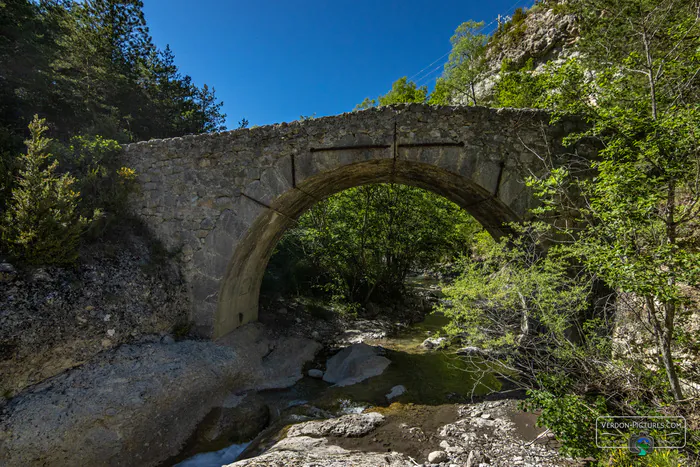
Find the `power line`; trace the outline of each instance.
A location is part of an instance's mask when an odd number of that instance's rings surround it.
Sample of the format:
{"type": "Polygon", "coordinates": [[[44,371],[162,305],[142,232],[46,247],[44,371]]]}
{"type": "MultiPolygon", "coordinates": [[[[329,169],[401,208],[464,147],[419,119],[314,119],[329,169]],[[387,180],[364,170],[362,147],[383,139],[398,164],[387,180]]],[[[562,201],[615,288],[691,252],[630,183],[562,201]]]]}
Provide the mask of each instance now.
{"type": "MultiPolygon", "coordinates": [[[[436,59],[418,72],[407,79],[407,81],[412,81],[415,77],[417,86],[424,81],[427,83],[433,80],[431,78],[426,81],[425,80],[435,73],[439,69],[443,67],[441,63],[438,67],[431,69],[428,73],[424,74],[423,73],[439,61],[443,59],[451,53],[451,50],[436,59]]],[[[532,3],[532,0],[518,0],[505,11],[510,12],[514,12],[517,7],[521,7],[523,3],[527,4],[532,3]]],[[[499,16],[489,23],[484,25],[474,32],[478,34],[484,31],[499,20],[499,16]]],[[[495,30],[491,31],[486,34],[487,35],[492,34],[495,30]]]]}

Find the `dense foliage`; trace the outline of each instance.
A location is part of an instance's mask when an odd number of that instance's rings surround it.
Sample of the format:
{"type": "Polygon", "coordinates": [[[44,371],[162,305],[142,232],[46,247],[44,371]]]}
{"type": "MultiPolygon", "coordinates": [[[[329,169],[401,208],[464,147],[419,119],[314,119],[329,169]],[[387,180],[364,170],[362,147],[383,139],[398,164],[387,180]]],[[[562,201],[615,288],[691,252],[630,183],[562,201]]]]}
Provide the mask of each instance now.
{"type": "Polygon", "coordinates": [[[75,258],[78,239],[102,235],[119,217],[123,218],[125,197],[135,175],[131,169],[120,166],[116,160],[120,143],[220,130],[224,128],[224,115],[212,89],[206,86],[199,87],[177,69],[171,49],[158,50],[149,35],[140,0],[2,0],[0,4],[0,211],[3,233],[0,252],[31,263],[68,262],[75,258]],[[24,140],[29,136],[27,155],[22,155],[24,140]],[[56,141],[49,146],[47,133],[56,141]]]}
{"type": "MultiPolygon", "coordinates": [[[[530,388],[529,408],[543,410],[540,422],[556,433],[566,453],[601,457],[601,465],[633,465],[622,453],[599,453],[591,436],[593,428],[570,423],[601,413],[686,414],[697,430],[691,387],[680,380],[699,382],[698,374],[680,372],[677,351],[692,352],[699,338],[684,331],[692,314],[697,312],[700,283],[700,161],[699,120],[700,20],[697,3],[679,0],[572,0],[556,5],[556,12],[574,14],[580,31],[576,57],[535,70],[531,61],[518,69],[504,61],[489,99],[492,106],[545,108],[552,111],[554,121],[564,115],[577,115],[590,125],[587,131],[569,135],[567,154],[539,154],[544,166],[527,181],[543,202],[534,213],[553,227],[542,230],[531,224],[516,238],[488,248],[480,255],[463,262],[464,273],[446,292],[455,306],[444,310],[453,319],[449,331],[456,338],[499,350],[506,377],[518,376],[518,383],[530,388]],[[614,314],[623,309],[632,314],[641,333],[652,346],[639,353],[618,353],[613,340],[614,314]],[[610,307],[588,309],[585,305],[601,281],[607,286],[610,307]],[[597,145],[598,157],[593,160],[578,156],[577,144],[597,145]],[[545,235],[532,239],[533,227],[545,235]],[[533,254],[549,247],[546,257],[533,254]],[[596,394],[606,396],[603,405],[596,394]]],[[[492,38],[488,47],[502,46],[506,34],[522,32],[525,16],[521,15],[492,38]]],[[[446,74],[436,88],[446,101],[459,100],[446,74]]],[[[649,457],[649,465],[679,465],[680,457],[677,453],[649,457]]],[[[697,457],[697,441],[685,453],[697,457]]]]}
{"type": "MultiPolygon", "coordinates": [[[[700,218],[700,146],[697,131],[700,126],[697,71],[700,67],[700,28],[696,8],[687,1],[581,1],[571,3],[570,8],[580,19],[583,35],[580,48],[586,53],[581,61],[572,60],[555,73],[546,103],[557,115],[575,113],[584,117],[591,125],[588,131],[570,137],[571,142],[593,137],[603,145],[598,160],[589,163],[596,176],[593,180],[581,177],[572,163],[551,159],[545,176],[531,179],[531,184],[538,189],[548,209],[556,214],[565,210],[577,225],[572,249],[590,270],[621,291],[633,293],[642,300],[640,316],[648,316],[674,397],[679,400],[684,398],[672,355],[677,316],[689,302],[688,287],[700,284],[700,250],[697,243],[700,218]],[[572,192],[584,199],[583,207],[570,203],[572,192]],[[616,13],[609,15],[593,14],[602,9],[616,13]],[[600,47],[603,42],[616,45],[612,47],[600,47]],[[620,19],[620,12],[625,12],[625,20],[620,19]]],[[[569,228],[564,234],[575,233],[569,228]]]]}
{"type": "Polygon", "coordinates": [[[0,146],[11,152],[19,151],[29,120],[37,113],[51,123],[53,133],[62,139],[78,134],[96,134],[122,142],[213,131],[223,127],[223,116],[212,90],[206,86],[200,88],[193,84],[190,77],[181,75],[169,48],[158,50],[149,35],[140,0],[104,0],[72,1],[44,0],[37,2],[26,0],[5,0],[0,5],[0,132],[0,146]]]}
{"type": "Polygon", "coordinates": [[[279,282],[293,286],[296,292],[324,291],[337,301],[347,301],[360,304],[396,300],[404,290],[404,282],[408,272],[434,268],[462,253],[467,252],[475,233],[481,230],[480,225],[470,216],[453,203],[437,195],[415,187],[392,184],[362,186],[346,190],[319,203],[301,217],[297,225],[286,233],[268,270],[268,275],[278,275],[279,282]]]}

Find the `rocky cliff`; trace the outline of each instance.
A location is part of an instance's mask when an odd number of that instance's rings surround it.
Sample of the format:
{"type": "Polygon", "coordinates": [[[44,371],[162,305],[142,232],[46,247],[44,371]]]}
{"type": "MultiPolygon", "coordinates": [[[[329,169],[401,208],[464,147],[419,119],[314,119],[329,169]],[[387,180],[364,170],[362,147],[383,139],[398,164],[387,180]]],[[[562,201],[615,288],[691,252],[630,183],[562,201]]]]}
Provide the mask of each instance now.
{"type": "MultiPolygon", "coordinates": [[[[539,3],[523,13],[516,13],[510,21],[502,25],[492,36],[487,47],[486,56],[486,65],[487,71],[484,78],[476,87],[477,98],[487,100],[499,78],[500,70],[505,63],[510,70],[522,69],[532,58],[534,72],[541,72],[545,64],[554,60],[563,60],[575,54],[575,46],[579,37],[579,33],[574,16],[558,13],[556,7],[557,1],[548,1],[539,3]]],[[[464,96],[455,96],[455,104],[469,104],[463,101],[464,96]]]]}

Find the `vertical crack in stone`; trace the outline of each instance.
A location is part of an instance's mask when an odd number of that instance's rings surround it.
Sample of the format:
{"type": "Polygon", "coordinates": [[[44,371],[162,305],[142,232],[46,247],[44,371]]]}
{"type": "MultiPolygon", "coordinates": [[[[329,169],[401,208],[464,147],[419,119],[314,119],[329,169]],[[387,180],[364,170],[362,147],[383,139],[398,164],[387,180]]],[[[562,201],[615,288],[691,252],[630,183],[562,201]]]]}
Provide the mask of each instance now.
{"type": "Polygon", "coordinates": [[[292,187],[296,189],[296,184],[295,165],[295,155],[293,151],[291,154],[291,163],[292,187]]]}

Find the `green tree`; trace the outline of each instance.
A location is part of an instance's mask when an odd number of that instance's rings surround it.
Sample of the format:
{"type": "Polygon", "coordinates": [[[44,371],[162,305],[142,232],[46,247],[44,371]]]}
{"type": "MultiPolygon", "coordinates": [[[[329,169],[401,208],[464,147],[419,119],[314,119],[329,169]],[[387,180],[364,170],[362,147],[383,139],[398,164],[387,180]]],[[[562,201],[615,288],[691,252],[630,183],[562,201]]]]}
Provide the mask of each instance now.
{"type": "Polygon", "coordinates": [[[467,247],[474,233],[481,229],[478,223],[458,206],[439,196],[418,188],[403,185],[381,184],[348,189],[319,203],[301,217],[296,227],[286,237],[295,239],[319,272],[315,283],[325,286],[337,296],[350,301],[364,304],[377,297],[394,298],[403,291],[406,275],[412,270],[436,267],[441,260],[449,259],[467,247]]]}
{"type": "Polygon", "coordinates": [[[700,280],[700,258],[697,240],[700,215],[700,147],[697,131],[700,126],[700,108],[697,102],[700,61],[700,30],[696,4],[679,0],[574,0],[565,6],[577,16],[582,36],[580,43],[583,59],[571,61],[555,73],[548,87],[551,91],[545,103],[560,115],[575,113],[590,123],[590,130],[570,137],[571,142],[595,139],[603,145],[598,157],[588,165],[595,175],[592,179],[569,161],[548,158],[548,173],[530,181],[544,199],[544,210],[575,212],[576,238],[572,246],[586,266],[614,287],[639,297],[657,343],[659,353],[673,396],[680,401],[683,396],[671,349],[677,336],[676,322],[689,299],[683,285],[696,286],[700,280]],[[583,203],[571,199],[576,193],[583,203]]]}
{"type": "MultiPolygon", "coordinates": [[[[543,245],[550,229],[545,224],[531,224],[525,227],[514,225],[517,236],[494,242],[489,238],[483,237],[473,252],[475,256],[463,258],[461,275],[454,283],[444,288],[443,292],[453,305],[442,309],[451,322],[447,329],[452,336],[459,336],[467,342],[488,347],[512,347],[517,344],[520,348],[535,351],[539,347],[569,347],[568,334],[581,312],[588,307],[588,295],[591,282],[585,275],[570,275],[573,258],[569,252],[558,248],[551,248],[546,255],[543,245]]],[[[526,376],[536,378],[538,374],[534,373],[526,376]]]]}
{"type": "Polygon", "coordinates": [[[494,88],[494,93],[492,105],[496,107],[527,108],[535,108],[540,106],[546,95],[545,78],[540,74],[535,74],[534,69],[533,60],[529,59],[523,68],[516,70],[509,70],[509,63],[504,60],[499,76],[499,79],[494,88]]]}
{"type": "Polygon", "coordinates": [[[34,264],[67,263],[75,262],[78,252],[77,248],[80,236],[89,223],[87,219],[79,214],[78,207],[80,194],[73,190],[75,179],[68,174],[57,175],[58,163],[48,151],[51,140],[43,136],[47,129],[44,120],[35,117],[29,126],[31,137],[27,142],[27,152],[22,158],[22,167],[19,173],[20,178],[16,187],[13,191],[10,205],[3,219],[2,228],[2,240],[8,251],[14,256],[34,264]]]}
{"type": "Polygon", "coordinates": [[[436,80],[436,84],[434,90],[430,94],[428,98],[428,103],[432,105],[450,105],[451,92],[451,88],[449,84],[444,77],[441,77],[436,80]]]}
{"type": "Polygon", "coordinates": [[[407,103],[425,103],[428,94],[426,86],[418,87],[415,82],[407,80],[407,77],[402,77],[393,83],[391,89],[385,94],[380,96],[376,99],[365,98],[362,103],[356,106],[354,110],[363,110],[378,105],[384,106],[387,105],[407,103]]]}
{"type": "Polygon", "coordinates": [[[468,21],[461,24],[456,30],[451,39],[452,48],[448,62],[445,66],[445,82],[453,91],[467,96],[471,101],[472,105],[477,105],[476,85],[483,77],[487,70],[485,56],[489,36],[479,32],[484,26],[483,22],[468,21]]]}

